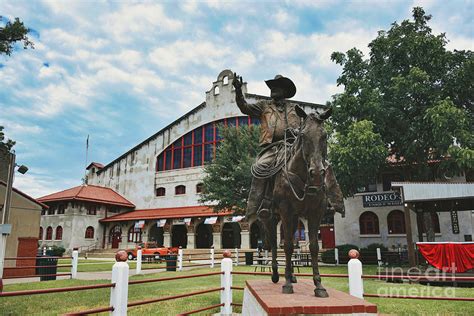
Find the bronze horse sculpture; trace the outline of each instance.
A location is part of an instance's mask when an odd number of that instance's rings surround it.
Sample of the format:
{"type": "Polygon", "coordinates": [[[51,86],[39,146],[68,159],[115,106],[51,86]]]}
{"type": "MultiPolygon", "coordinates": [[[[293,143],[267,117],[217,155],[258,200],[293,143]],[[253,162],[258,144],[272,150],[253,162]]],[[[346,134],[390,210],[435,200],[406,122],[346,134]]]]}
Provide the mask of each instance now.
{"type": "Polygon", "coordinates": [[[276,231],[277,223],[281,218],[283,228],[285,257],[286,261],[285,270],[285,283],[283,287],[283,293],[293,294],[293,284],[297,281],[293,274],[292,257],[294,249],[293,240],[299,217],[305,217],[308,221],[308,225],[311,257],[313,273],[313,281],[316,287],[314,291],[316,297],[328,297],[326,289],[322,286],[318,263],[318,232],[321,220],[328,207],[328,187],[333,188],[339,185],[332,183],[327,184],[327,135],[323,125],[324,120],[331,115],[331,109],[319,114],[315,113],[307,114],[300,109],[298,115],[304,119],[301,127],[289,149],[289,156],[285,158],[285,164],[275,176],[274,181],[272,209],[270,217],[260,219],[263,225],[265,233],[266,243],[271,250],[272,256],[272,281],[276,284],[279,280],[277,258],[277,238],[276,231]]]}

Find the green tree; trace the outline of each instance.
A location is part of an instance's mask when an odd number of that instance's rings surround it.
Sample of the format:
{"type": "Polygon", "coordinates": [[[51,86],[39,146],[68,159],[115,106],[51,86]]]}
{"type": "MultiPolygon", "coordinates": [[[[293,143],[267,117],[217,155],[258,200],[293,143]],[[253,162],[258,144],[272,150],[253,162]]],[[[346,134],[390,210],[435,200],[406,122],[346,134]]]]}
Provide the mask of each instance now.
{"type": "Polygon", "coordinates": [[[232,210],[236,213],[240,214],[244,212],[246,207],[252,177],[250,173],[250,169],[259,150],[259,142],[260,130],[258,126],[238,127],[224,127],[220,126],[219,131],[223,139],[219,144],[214,161],[205,165],[204,169],[205,177],[203,181],[204,186],[200,201],[202,203],[211,204],[216,212],[226,210],[232,210]]]}
{"type": "Polygon", "coordinates": [[[15,141],[8,139],[5,137],[4,128],[3,126],[0,126],[0,146],[6,148],[9,152],[15,144],[15,141]]]}
{"type": "MultiPolygon", "coordinates": [[[[30,48],[34,48],[34,44],[29,39],[27,35],[30,31],[19,18],[15,18],[14,22],[12,24],[9,20],[4,26],[0,26],[0,54],[5,54],[10,56],[13,51],[16,42],[23,42],[24,49],[30,48]]],[[[0,15],[0,24],[4,19],[0,15]]]]}
{"type": "Polygon", "coordinates": [[[431,180],[443,174],[465,172],[473,169],[474,158],[473,111],[474,55],[472,51],[446,50],[447,41],[445,34],[434,35],[428,24],[431,18],[422,8],[416,6],[413,10],[413,20],[405,20],[399,24],[395,22],[388,31],[379,31],[378,36],[369,44],[370,52],[367,60],[359,49],[354,48],[344,53],[334,52],[330,58],[344,68],[336,83],[344,86],[344,92],[334,96],[330,104],[334,109],[331,128],[334,132],[330,145],[330,158],[333,162],[337,177],[346,195],[354,194],[357,188],[366,184],[367,173],[379,173],[387,164],[388,159],[382,159],[381,148],[385,147],[385,155],[404,162],[403,175],[406,180],[431,180]],[[428,163],[440,160],[439,164],[428,163]],[[367,159],[364,165],[360,159],[367,159]]]}

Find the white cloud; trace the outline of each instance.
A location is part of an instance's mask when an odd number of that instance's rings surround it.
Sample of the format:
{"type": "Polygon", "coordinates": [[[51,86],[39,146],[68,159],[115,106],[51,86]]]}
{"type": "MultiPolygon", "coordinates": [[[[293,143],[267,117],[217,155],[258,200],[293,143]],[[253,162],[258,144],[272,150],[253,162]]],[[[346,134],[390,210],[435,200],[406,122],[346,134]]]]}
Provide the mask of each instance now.
{"type": "Polygon", "coordinates": [[[178,71],[189,65],[201,65],[206,66],[212,69],[216,69],[220,66],[222,58],[230,54],[231,52],[230,48],[223,46],[219,46],[209,41],[202,41],[180,40],[173,43],[156,48],[150,53],[149,58],[151,62],[163,69],[174,72],[178,71]]]}
{"type": "Polygon", "coordinates": [[[29,171],[23,175],[18,173],[15,177],[14,187],[31,196],[37,198],[56,192],[75,186],[80,185],[80,181],[75,181],[62,178],[57,178],[51,175],[42,172],[30,167],[29,171]]]}
{"type": "Polygon", "coordinates": [[[111,32],[117,42],[128,42],[133,39],[140,40],[141,38],[148,37],[152,38],[161,33],[174,32],[178,32],[183,28],[183,24],[180,20],[172,18],[166,15],[162,6],[156,3],[146,3],[131,5],[125,4],[118,10],[103,16],[103,29],[107,32],[111,32]]]}

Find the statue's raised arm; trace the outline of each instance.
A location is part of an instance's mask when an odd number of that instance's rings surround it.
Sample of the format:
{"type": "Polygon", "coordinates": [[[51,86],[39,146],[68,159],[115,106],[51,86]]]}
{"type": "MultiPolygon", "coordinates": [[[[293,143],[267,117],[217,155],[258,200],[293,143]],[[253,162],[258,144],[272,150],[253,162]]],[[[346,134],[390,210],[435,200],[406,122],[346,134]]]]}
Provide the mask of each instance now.
{"type": "Polygon", "coordinates": [[[236,97],[235,98],[237,104],[242,113],[248,115],[252,117],[260,118],[260,117],[262,113],[262,108],[260,104],[248,104],[246,101],[242,91],[243,81],[242,77],[237,75],[235,72],[232,83],[233,87],[234,85],[236,97]]]}

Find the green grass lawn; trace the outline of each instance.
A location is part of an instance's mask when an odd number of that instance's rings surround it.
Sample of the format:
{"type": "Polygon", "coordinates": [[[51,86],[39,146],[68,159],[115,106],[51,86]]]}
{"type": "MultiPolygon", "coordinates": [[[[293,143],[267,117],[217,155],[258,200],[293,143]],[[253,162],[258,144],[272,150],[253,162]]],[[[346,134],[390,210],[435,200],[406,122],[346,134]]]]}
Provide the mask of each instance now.
{"type": "MultiPolygon", "coordinates": [[[[79,259],[78,266],[78,272],[92,272],[111,271],[113,265],[116,261],[109,261],[89,259],[79,259]]],[[[164,261],[163,263],[142,263],[142,268],[163,268],[167,265],[164,261]]],[[[60,259],[57,264],[64,265],[71,265],[71,259],[60,259]]],[[[59,267],[57,271],[62,273],[71,271],[71,267],[59,267]]],[[[130,261],[129,264],[130,269],[136,269],[136,261],[130,261]]]]}
{"type": "MultiPolygon", "coordinates": [[[[3,298],[0,299],[0,314],[5,315],[55,315],[75,311],[108,306],[110,297],[110,289],[100,289],[75,292],[3,298]]],[[[429,300],[389,299],[367,298],[371,302],[377,304],[379,312],[385,314],[408,315],[472,315],[474,310],[474,302],[435,301],[429,300]]],[[[192,292],[220,286],[220,276],[209,276],[209,277],[133,285],[129,286],[129,302],[192,292]]],[[[135,307],[129,309],[129,315],[172,315],[219,303],[220,293],[216,292],[197,296],[135,307]]],[[[4,291],[10,291],[83,285],[109,283],[109,280],[61,280],[59,281],[37,282],[25,284],[5,285],[4,291]]],[[[396,284],[375,280],[364,280],[365,293],[376,293],[380,289],[387,291],[391,290],[408,289],[412,291],[426,291],[415,295],[426,295],[427,286],[415,284],[396,284]]],[[[141,279],[185,275],[218,271],[206,268],[180,272],[165,272],[154,274],[130,277],[134,280],[141,279]]],[[[325,286],[348,292],[347,279],[335,278],[322,278],[325,286]]],[[[233,286],[244,286],[246,279],[270,279],[266,276],[233,275],[233,286]]],[[[458,297],[474,297],[474,290],[466,288],[456,288],[454,294],[458,297]]],[[[346,273],[346,267],[321,267],[321,273],[346,273]]],[[[243,291],[233,290],[234,302],[241,303],[243,298],[243,291]]],[[[374,274],[377,267],[369,266],[364,266],[364,274],[374,274]]],[[[241,271],[253,271],[252,267],[239,266],[234,270],[241,271]]],[[[310,268],[302,268],[301,273],[310,273],[310,268]]],[[[203,312],[202,315],[217,312],[217,310],[203,312]]],[[[448,289],[452,288],[430,287],[430,289],[448,289]]],[[[235,312],[240,312],[240,308],[233,307],[235,312]]]]}

